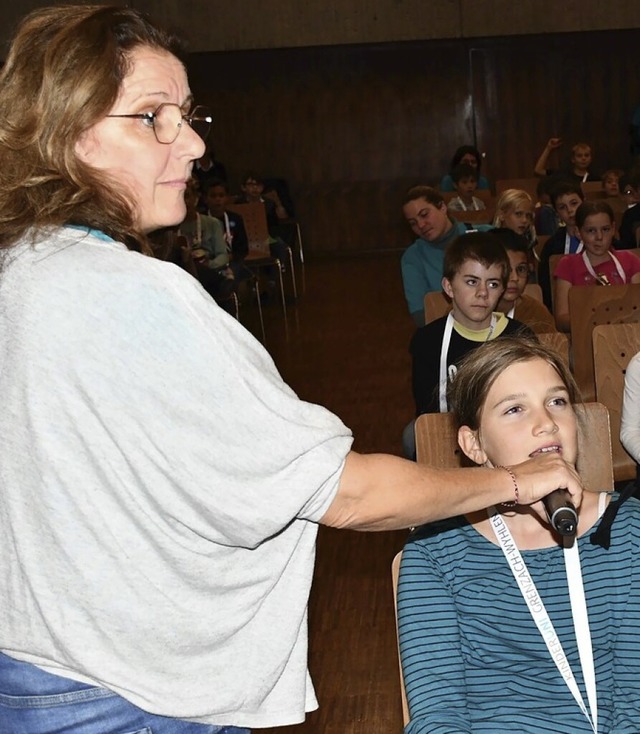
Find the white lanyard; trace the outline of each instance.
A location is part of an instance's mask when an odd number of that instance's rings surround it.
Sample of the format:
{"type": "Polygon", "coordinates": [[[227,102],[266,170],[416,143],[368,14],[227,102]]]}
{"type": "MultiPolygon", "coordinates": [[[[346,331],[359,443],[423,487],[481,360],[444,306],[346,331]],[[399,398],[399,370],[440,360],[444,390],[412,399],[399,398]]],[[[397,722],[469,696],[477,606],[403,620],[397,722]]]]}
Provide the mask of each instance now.
{"type": "MultiPolygon", "coordinates": [[[[588,257],[586,251],[582,253],[583,260],[588,271],[597,283],[602,283],[602,276],[599,276],[595,271],[588,257]]],[[[609,255],[611,258],[623,283],[627,283],[626,275],[618,259],[610,250],[609,255]]]]}
{"type": "MultiPolygon", "coordinates": [[[[468,211],[469,209],[465,204],[461,197],[460,196],[456,197],[456,198],[460,205],[463,211],[468,211]]],[[[476,202],[474,197],[472,197],[472,201],[471,210],[473,210],[478,211],[479,209],[478,205],[476,202]]]]}
{"type": "MultiPolygon", "coordinates": [[[[442,343],[440,357],[439,386],[439,406],[440,412],[444,413],[448,412],[448,406],[446,396],[448,379],[449,377],[447,365],[448,350],[450,345],[454,322],[453,312],[450,312],[447,318],[442,343]]],[[[496,315],[492,314],[488,333],[486,341],[492,340],[491,339],[497,323],[496,315]]],[[[452,369],[455,370],[455,366],[451,365],[452,369]]]]}
{"type": "MultiPolygon", "coordinates": [[[[571,254],[571,237],[567,231],[565,239],[564,254],[571,254]]],[[[583,249],[583,245],[582,241],[579,241],[577,248],[574,254],[579,254],[583,249]]]]}
{"type": "Polygon", "coordinates": [[[585,704],[565,653],[547,611],[524,561],[503,518],[493,506],[487,510],[493,530],[535,623],[558,670],[581,710],[587,719],[594,733],[597,734],[597,695],[593,652],[579,556],[578,539],[574,540],[571,548],[564,548],[564,557],[574,628],[589,706],[589,711],[585,704]]]}
{"type": "Polygon", "coordinates": [[[233,240],[233,235],[231,231],[230,222],[229,218],[226,211],[223,212],[224,222],[224,227],[225,231],[224,233],[224,237],[227,247],[227,251],[231,253],[231,248],[233,240]]]}

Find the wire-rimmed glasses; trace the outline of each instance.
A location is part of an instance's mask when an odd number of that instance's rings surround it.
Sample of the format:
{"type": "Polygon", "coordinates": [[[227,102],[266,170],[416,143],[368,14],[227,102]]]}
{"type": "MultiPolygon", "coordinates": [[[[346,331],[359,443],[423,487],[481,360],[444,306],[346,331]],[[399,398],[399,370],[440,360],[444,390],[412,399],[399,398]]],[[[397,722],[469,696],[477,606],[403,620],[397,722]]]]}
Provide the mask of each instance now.
{"type": "Polygon", "coordinates": [[[161,103],[155,111],[133,114],[111,114],[106,116],[113,118],[124,118],[139,119],[147,122],[153,129],[157,141],[162,144],[170,144],[176,141],[184,120],[188,123],[197,134],[204,140],[208,134],[213,119],[210,109],[204,106],[197,106],[190,112],[185,114],[180,106],[174,103],[161,103]]]}

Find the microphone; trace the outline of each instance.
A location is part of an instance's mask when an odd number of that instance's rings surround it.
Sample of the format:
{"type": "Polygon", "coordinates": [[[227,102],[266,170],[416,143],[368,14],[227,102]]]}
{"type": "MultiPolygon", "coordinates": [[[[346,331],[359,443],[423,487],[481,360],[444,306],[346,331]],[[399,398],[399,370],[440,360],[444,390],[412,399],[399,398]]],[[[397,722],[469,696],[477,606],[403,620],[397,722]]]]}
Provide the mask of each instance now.
{"type": "Polygon", "coordinates": [[[578,523],[578,518],[576,510],[570,498],[569,492],[565,489],[556,489],[542,499],[545,507],[550,524],[560,535],[568,537],[575,537],[578,523]]]}

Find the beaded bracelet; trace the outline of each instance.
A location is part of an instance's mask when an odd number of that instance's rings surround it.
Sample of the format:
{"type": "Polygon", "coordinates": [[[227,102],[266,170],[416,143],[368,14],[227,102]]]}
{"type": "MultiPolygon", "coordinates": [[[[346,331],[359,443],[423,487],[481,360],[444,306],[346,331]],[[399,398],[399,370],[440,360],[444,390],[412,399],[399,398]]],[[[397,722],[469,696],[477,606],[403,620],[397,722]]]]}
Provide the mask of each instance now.
{"type": "Polygon", "coordinates": [[[504,506],[509,507],[513,507],[519,504],[519,490],[514,472],[510,468],[506,466],[499,466],[496,468],[504,469],[508,473],[511,478],[513,482],[515,493],[515,501],[508,501],[501,503],[504,506]]]}

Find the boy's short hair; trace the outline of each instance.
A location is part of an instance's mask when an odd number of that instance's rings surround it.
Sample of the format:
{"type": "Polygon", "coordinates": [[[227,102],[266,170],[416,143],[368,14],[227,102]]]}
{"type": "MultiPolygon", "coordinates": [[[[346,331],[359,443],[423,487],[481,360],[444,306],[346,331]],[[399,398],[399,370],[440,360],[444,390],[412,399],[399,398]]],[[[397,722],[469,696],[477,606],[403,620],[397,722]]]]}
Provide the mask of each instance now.
{"type": "Polygon", "coordinates": [[[447,280],[452,281],[455,275],[461,270],[464,263],[468,260],[473,260],[488,268],[493,265],[500,265],[502,272],[502,286],[506,287],[510,273],[510,263],[505,249],[500,239],[491,232],[472,232],[459,236],[446,247],[444,255],[443,275],[447,280]]]}
{"type": "Polygon", "coordinates": [[[223,179],[217,178],[212,178],[207,181],[205,195],[208,195],[209,191],[214,188],[222,187],[227,195],[229,192],[229,188],[227,183],[223,179]]]}
{"type": "Polygon", "coordinates": [[[476,168],[467,163],[461,163],[454,168],[450,174],[453,181],[457,184],[460,180],[469,178],[477,182],[478,180],[478,173],[476,168]]]}
{"type": "Polygon", "coordinates": [[[571,151],[572,155],[573,155],[579,151],[583,150],[587,150],[591,153],[591,147],[588,143],[582,142],[577,142],[577,143],[573,145],[571,151]]]}
{"type": "Polygon", "coordinates": [[[556,210],[557,199],[562,196],[570,194],[576,194],[584,202],[584,195],[580,183],[568,180],[564,180],[557,183],[551,188],[550,197],[552,205],[556,210]]]}
{"type": "Polygon", "coordinates": [[[246,185],[247,181],[254,181],[258,184],[264,185],[264,178],[255,171],[247,171],[244,175],[241,180],[242,185],[246,185]]]}
{"type": "Polygon", "coordinates": [[[419,185],[411,188],[405,195],[402,202],[402,206],[403,206],[410,202],[420,199],[425,199],[426,202],[436,207],[440,207],[444,204],[444,200],[442,196],[435,188],[424,185],[419,185]]]}
{"type": "Polygon", "coordinates": [[[602,173],[601,180],[603,183],[607,178],[614,177],[620,180],[624,175],[624,171],[621,169],[608,169],[602,173]]]}
{"type": "Polygon", "coordinates": [[[531,248],[529,241],[526,236],[519,234],[510,228],[501,227],[490,230],[493,236],[499,239],[502,245],[507,251],[520,252],[529,256],[531,248]]]}

